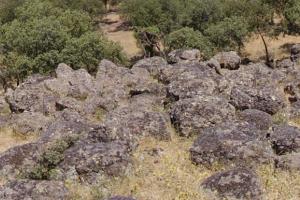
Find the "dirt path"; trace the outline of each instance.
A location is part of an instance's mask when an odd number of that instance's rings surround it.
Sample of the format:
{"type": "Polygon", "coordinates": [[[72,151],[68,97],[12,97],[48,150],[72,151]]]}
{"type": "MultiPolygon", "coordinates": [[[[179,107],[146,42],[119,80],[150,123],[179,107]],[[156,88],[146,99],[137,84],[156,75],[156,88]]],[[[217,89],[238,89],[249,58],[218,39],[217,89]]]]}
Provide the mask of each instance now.
{"type": "Polygon", "coordinates": [[[118,13],[114,12],[110,12],[112,13],[108,13],[104,18],[103,21],[100,25],[102,30],[107,37],[111,40],[115,42],[117,42],[123,47],[124,51],[129,58],[133,57],[140,54],[141,52],[140,48],[138,47],[136,38],[134,36],[134,31],[130,30],[126,27],[126,22],[123,21],[118,13]]]}

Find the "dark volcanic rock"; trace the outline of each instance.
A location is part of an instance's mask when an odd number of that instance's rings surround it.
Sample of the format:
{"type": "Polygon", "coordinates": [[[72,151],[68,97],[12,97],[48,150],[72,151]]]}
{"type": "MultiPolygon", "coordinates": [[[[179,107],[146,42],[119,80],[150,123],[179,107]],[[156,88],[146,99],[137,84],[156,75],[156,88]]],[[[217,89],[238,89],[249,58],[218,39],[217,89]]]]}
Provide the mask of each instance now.
{"type": "Polygon", "coordinates": [[[221,67],[222,68],[226,68],[231,70],[235,70],[238,69],[241,63],[241,59],[236,52],[232,51],[228,52],[223,52],[219,53],[213,57],[216,60],[220,63],[221,67]]]}
{"type": "Polygon", "coordinates": [[[63,200],[67,199],[68,191],[63,182],[53,181],[48,181],[28,180],[18,180],[9,183],[2,187],[0,187],[0,199],[11,200],[63,200]]]}
{"type": "Polygon", "coordinates": [[[225,124],[213,127],[213,128],[204,129],[194,143],[190,150],[191,156],[192,161],[196,164],[213,165],[211,164],[219,162],[224,163],[233,163],[238,165],[246,163],[252,164],[269,162],[273,157],[273,152],[270,144],[266,141],[264,139],[267,134],[266,132],[256,129],[256,127],[245,122],[229,122],[225,124]]]}
{"type": "Polygon", "coordinates": [[[160,57],[151,57],[153,58],[148,58],[140,60],[134,65],[133,65],[132,69],[134,70],[136,68],[142,68],[147,70],[151,75],[151,76],[155,77],[159,77],[162,70],[168,65],[167,61],[160,57]]]}
{"type": "Polygon", "coordinates": [[[246,168],[234,168],[234,169],[223,172],[218,173],[206,179],[201,185],[203,188],[217,193],[218,196],[225,199],[229,198],[245,200],[259,200],[263,199],[262,194],[262,188],[258,178],[255,173],[250,170],[246,168]]]}
{"type": "Polygon", "coordinates": [[[235,111],[234,107],[229,104],[225,99],[217,97],[209,96],[198,96],[188,99],[184,99],[177,102],[173,105],[170,114],[172,123],[182,136],[190,136],[194,134],[198,134],[204,128],[215,126],[217,124],[222,123],[228,120],[231,120],[235,118],[235,111]]]}
{"type": "Polygon", "coordinates": [[[44,85],[44,81],[51,78],[38,75],[35,75],[30,77],[23,83],[14,90],[8,90],[6,94],[6,98],[9,105],[12,111],[18,113],[28,111],[46,113],[51,113],[55,111],[55,102],[58,98],[58,95],[55,94],[47,89],[44,85]]]}
{"type": "Polygon", "coordinates": [[[274,131],[271,134],[271,139],[273,146],[274,151],[279,155],[282,155],[287,153],[298,152],[300,151],[300,130],[296,127],[291,126],[287,125],[280,125],[282,126],[278,126],[274,127],[274,131]]]}
{"type": "Polygon", "coordinates": [[[254,87],[238,86],[234,86],[231,92],[230,99],[230,103],[232,103],[236,108],[240,110],[251,109],[255,109],[263,111],[273,115],[274,114],[275,114],[283,108],[285,107],[285,100],[283,94],[278,89],[269,86],[256,88],[254,87]]]}
{"type": "Polygon", "coordinates": [[[239,116],[241,120],[246,121],[250,124],[252,124],[257,128],[263,130],[268,130],[272,125],[272,116],[269,114],[259,110],[252,109],[248,109],[243,111],[242,111],[239,116]]]}
{"type": "Polygon", "coordinates": [[[109,175],[115,176],[119,175],[123,173],[130,162],[130,150],[129,145],[125,143],[120,141],[116,141],[103,143],[99,142],[93,143],[87,141],[83,141],[76,144],[64,152],[64,158],[63,162],[58,167],[64,171],[64,175],[68,176],[75,168],[76,174],[74,175],[85,176],[88,178],[93,178],[91,177],[95,173],[99,173],[104,172],[109,175]]]}

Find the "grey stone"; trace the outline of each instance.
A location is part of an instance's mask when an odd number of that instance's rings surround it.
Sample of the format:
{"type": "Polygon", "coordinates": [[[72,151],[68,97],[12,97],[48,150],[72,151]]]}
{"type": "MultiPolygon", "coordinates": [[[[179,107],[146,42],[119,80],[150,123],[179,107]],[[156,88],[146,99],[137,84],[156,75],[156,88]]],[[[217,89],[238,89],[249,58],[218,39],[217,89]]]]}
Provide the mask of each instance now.
{"type": "Polygon", "coordinates": [[[235,168],[230,170],[222,172],[217,173],[206,179],[201,185],[205,189],[217,193],[218,196],[223,199],[230,199],[253,200],[259,200],[263,199],[262,190],[261,184],[256,174],[250,170],[246,168],[235,168]]]}

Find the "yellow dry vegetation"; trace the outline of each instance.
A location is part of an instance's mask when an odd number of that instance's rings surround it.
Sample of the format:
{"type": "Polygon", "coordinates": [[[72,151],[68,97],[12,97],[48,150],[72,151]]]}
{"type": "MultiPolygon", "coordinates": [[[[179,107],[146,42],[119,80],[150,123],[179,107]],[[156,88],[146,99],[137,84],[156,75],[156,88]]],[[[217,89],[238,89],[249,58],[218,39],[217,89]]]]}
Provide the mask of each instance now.
{"type": "Polygon", "coordinates": [[[30,134],[26,136],[19,134],[13,131],[13,129],[9,128],[1,128],[0,131],[0,153],[1,153],[15,146],[31,142],[35,141],[37,137],[35,134],[30,134]]]}

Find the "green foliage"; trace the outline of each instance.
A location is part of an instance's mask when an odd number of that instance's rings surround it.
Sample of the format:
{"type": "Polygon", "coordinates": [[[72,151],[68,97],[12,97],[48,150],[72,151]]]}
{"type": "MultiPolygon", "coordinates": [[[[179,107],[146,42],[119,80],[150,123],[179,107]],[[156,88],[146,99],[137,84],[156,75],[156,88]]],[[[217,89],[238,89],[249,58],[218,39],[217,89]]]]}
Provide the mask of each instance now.
{"type": "MultiPolygon", "coordinates": [[[[86,68],[89,72],[94,72],[98,63],[101,59],[106,58],[119,63],[125,63],[126,59],[122,52],[121,47],[116,44],[109,41],[102,35],[96,33],[93,29],[91,17],[85,12],[78,10],[64,10],[55,6],[50,0],[34,0],[24,2],[23,5],[15,9],[15,19],[10,22],[5,23],[0,29],[0,44],[4,58],[2,63],[5,67],[1,68],[1,74],[5,74],[10,79],[20,81],[32,73],[38,73],[47,74],[53,71],[59,63],[64,62],[69,64],[75,68],[86,68]]],[[[79,1],[70,1],[74,3],[79,1]]]]}
{"type": "Polygon", "coordinates": [[[28,178],[40,180],[46,180],[55,175],[56,170],[55,169],[58,164],[64,159],[64,154],[63,156],[64,151],[74,144],[75,141],[79,138],[75,136],[69,136],[64,138],[63,138],[54,142],[40,157],[38,161],[38,163],[34,168],[30,170],[30,172],[26,175],[28,178]]]}
{"type": "Polygon", "coordinates": [[[249,35],[247,24],[243,18],[236,17],[232,17],[230,18],[226,18],[222,21],[213,25],[209,26],[205,31],[205,35],[207,35],[216,48],[224,50],[231,50],[236,48],[237,47],[239,48],[243,46],[243,42],[244,38],[249,35]]]}
{"type": "Polygon", "coordinates": [[[286,19],[288,28],[288,31],[293,33],[300,33],[300,1],[296,0],[291,0],[287,5],[284,11],[284,15],[286,19]]]}
{"type": "Polygon", "coordinates": [[[106,39],[101,34],[88,32],[79,38],[68,41],[65,47],[62,51],[62,55],[64,62],[70,65],[76,69],[82,67],[86,68],[90,72],[95,72],[100,60],[104,58],[111,58],[111,60],[118,63],[122,63],[126,62],[126,59],[122,53],[120,46],[115,43],[111,42],[106,39]]]}
{"type": "Polygon", "coordinates": [[[170,49],[168,50],[173,50],[181,48],[187,49],[191,48],[195,48],[200,50],[207,56],[211,56],[213,52],[213,46],[208,39],[204,36],[202,34],[200,31],[196,31],[191,28],[186,27],[173,32],[169,34],[166,40],[166,46],[170,49]]]}

